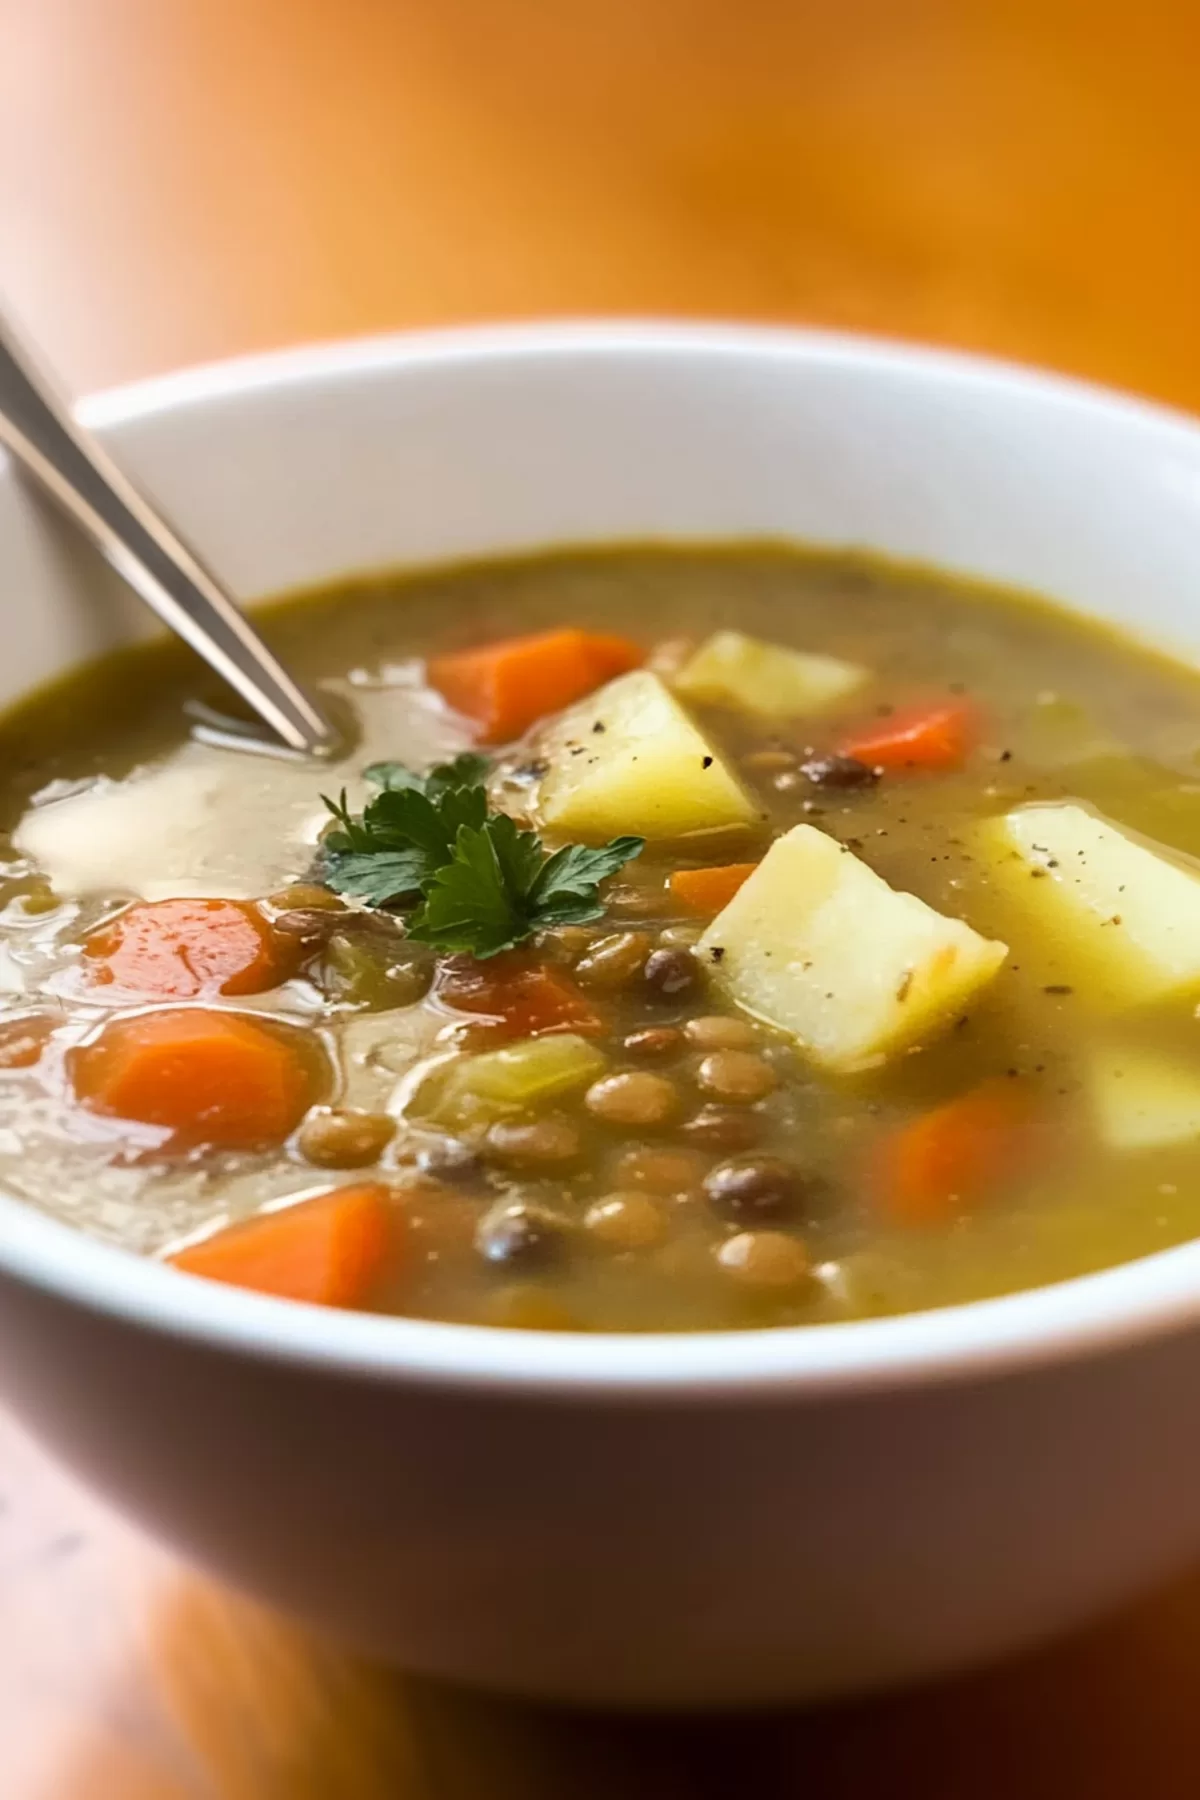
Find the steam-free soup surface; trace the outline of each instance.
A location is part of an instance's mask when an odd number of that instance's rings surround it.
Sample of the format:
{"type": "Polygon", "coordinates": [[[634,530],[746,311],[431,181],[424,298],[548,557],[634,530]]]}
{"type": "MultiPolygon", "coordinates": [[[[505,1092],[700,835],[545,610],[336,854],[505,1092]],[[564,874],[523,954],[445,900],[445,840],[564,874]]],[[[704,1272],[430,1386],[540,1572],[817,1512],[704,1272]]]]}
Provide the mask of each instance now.
{"type": "Polygon", "coordinates": [[[868,561],[737,548],[560,554],[374,581],[280,603],[263,614],[269,637],[347,720],[354,746],[332,770],[213,748],[189,737],[186,700],[223,704],[185,653],[165,644],[134,648],[27,700],[0,727],[8,847],[0,896],[0,1178],[12,1192],[84,1230],[200,1275],[300,1299],[431,1318],[585,1330],[725,1328],[822,1322],[934,1306],[1041,1284],[1175,1244],[1200,1231],[1200,685],[1193,673],[1046,604],[868,561]]]}

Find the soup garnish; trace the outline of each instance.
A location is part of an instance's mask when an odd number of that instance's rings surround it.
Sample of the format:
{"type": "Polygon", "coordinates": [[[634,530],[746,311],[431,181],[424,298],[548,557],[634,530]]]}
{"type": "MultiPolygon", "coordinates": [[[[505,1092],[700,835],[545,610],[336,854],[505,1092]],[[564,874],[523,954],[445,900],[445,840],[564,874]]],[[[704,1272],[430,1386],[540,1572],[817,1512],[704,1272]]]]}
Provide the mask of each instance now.
{"type": "Polygon", "coordinates": [[[549,853],[535,832],[518,828],[509,814],[491,810],[484,781],[486,760],[466,753],[452,763],[436,765],[422,777],[398,764],[373,765],[364,775],[381,788],[357,816],[348,809],[344,791],[339,801],[324,800],[337,825],[324,839],[323,878],[332,890],[376,906],[417,901],[407,918],[407,936],[443,951],[468,953],[482,960],[516,947],[542,928],[589,923],[605,915],[598,884],[640,853],[644,841],[627,835],[595,850],[571,843],[549,853]]]}

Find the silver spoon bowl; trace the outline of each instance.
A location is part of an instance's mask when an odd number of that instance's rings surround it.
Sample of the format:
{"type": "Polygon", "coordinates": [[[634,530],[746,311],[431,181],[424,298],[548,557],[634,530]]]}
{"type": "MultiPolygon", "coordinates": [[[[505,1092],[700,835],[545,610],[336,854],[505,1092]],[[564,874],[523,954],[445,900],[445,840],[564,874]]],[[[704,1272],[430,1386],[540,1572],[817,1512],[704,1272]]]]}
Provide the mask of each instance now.
{"type": "Polygon", "coordinates": [[[76,420],[7,321],[0,314],[0,442],[54,502],[80,528],[145,604],[247,702],[270,731],[270,738],[202,725],[204,735],[244,747],[328,757],[338,749],[339,734],[254,630],[233,598],[76,420]]]}

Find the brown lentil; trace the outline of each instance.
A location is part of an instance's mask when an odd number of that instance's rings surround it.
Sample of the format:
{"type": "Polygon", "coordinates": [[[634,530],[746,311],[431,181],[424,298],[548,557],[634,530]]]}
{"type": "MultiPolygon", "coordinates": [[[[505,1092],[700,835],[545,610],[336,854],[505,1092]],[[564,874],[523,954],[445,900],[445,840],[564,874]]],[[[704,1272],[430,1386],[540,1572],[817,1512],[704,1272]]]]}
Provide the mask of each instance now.
{"type": "Polygon", "coordinates": [[[338,922],[337,915],[331,911],[319,909],[294,909],[272,916],[271,926],[274,931],[294,938],[319,940],[329,935],[336,929],[338,922]]]}
{"type": "Polygon", "coordinates": [[[801,765],[801,772],[813,785],[834,789],[854,790],[874,786],[880,780],[880,771],[852,756],[832,754],[822,757],[811,758],[801,765]]]}
{"type": "Polygon", "coordinates": [[[689,924],[674,924],[663,927],[658,934],[659,945],[665,948],[692,949],[703,934],[703,927],[689,924]]]}
{"type": "Polygon", "coordinates": [[[661,1208],[643,1193],[633,1191],[610,1194],[591,1204],[584,1217],[584,1225],[590,1236],[606,1248],[616,1251],[628,1251],[651,1247],[662,1242],[668,1232],[668,1221],[661,1208]]]}
{"type": "Polygon", "coordinates": [[[683,1123],[680,1129],[692,1140],[718,1152],[748,1149],[760,1139],[761,1127],[758,1116],[746,1110],[716,1105],[705,1105],[683,1123]]]}
{"type": "Polygon", "coordinates": [[[479,1222],[475,1235],[475,1245],[480,1255],[488,1262],[508,1265],[541,1266],[554,1261],[560,1255],[573,1228],[568,1221],[547,1208],[524,1202],[503,1202],[489,1210],[479,1222]]]}
{"type": "Polygon", "coordinates": [[[677,1197],[700,1191],[704,1177],[711,1165],[711,1159],[700,1151],[652,1146],[631,1148],[622,1155],[617,1165],[617,1178],[623,1186],[627,1184],[658,1194],[677,1197]]]}
{"type": "Polygon", "coordinates": [[[771,1231],[748,1231],[739,1233],[722,1243],[716,1253],[716,1261],[723,1271],[748,1288],[767,1290],[784,1290],[798,1286],[810,1278],[811,1266],[808,1254],[800,1241],[781,1232],[771,1231]]]}
{"type": "Polygon", "coordinates": [[[656,1060],[672,1056],[682,1049],[684,1041],[682,1033],[674,1026],[645,1027],[630,1033],[623,1039],[623,1048],[627,1053],[645,1060],[656,1060]]]}
{"type": "Polygon", "coordinates": [[[569,966],[575,964],[597,941],[597,932],[586,926],[573,926],[567,925],[553,928],[539,933],[535,941],[537,948],[542,955],[569,966]]]}
{"type": "Polygon", "coordinates": [[[688,949],[660,947],[651,953],[644,965],[644,981],[658,999],[674,1001],[684,999],[695,991],[699,985],[701,977],[698,963],[688,949]]]}
{"type": "Polygon", "coordinates": [[[618,1072],[600,1079],[589,1087],[584,1097],[588,1110],[603,1123],[627,1128],[648,1129],[663,1126],[673,1121],[681,1108],[681,1096],[675,1084],[666,1077],[646,1071],[635,1070],[618,1072]]]}
{"type": "Polygon", "coordinates": [[[783,1217],[793,1212],[801,1199],[804,1185],[799,1170],[781,1158],[758,1154],[725,1161],[710,1170],[704,1181],[704,1193],[717,1215],[735,1222],[783,1217]]]}
{"type": "Polygon", "coordinates": [[[450,1185],[473,1183],[480,1179],[482,1167],[478,1154],[469,1146],[458,1139],[446,1137],[422,1146],[417,1153],[417,1164],[422,1173],[450,1185]]]}
{"type": "Polygon", "coordinates": [[[293,883],[267,897],[266,905],[274,912],[281,913],[296,911],[319,911],[334,912],[346,910],[345,902],[330,889],[315,883],[293,883]]]}
{"type": "Polygon", "coordinates": [[[726,1015],[702,1015],[687,1021],[682,1028],[689,1043],[698,1049],[705,1051],[749,1049],[759,1041],[759,1031],[746,1020],[726,1015]]]}
{"type": "Polygon", "coordinates": [[[717,1099],[738,1104],[752,1104],[762,1099],[776,1087],[778,1079],[773,1068],[759,1056],[746,1050],[729,1049],[716,1051],[704,1057],[696,1072],[696,1081],[701,1090],[717,1099]]]}
{"type": "Polygon", "coordinates": [[[583,1148],[578,1125],[564,1114],[548,1112],[535,1120],[496,1120],[485,1134],[485,1153],[490,1157],[513,1166],[530,1168],[563,1166],[577,1160],[583,1148]]]}
{"type": "Polygon", "coordinates": [[[305,1160],[319,1167],[333,1169],[350,1169],[364,1167],[376,1162],[395,1134],[397,1122],[387,1113],[374,1113],[352,1108],[330,1108],[313,1111],[301,1125],[297,1137],[297,1147],[305,1160]]]}
{"type": "Polygon", "coordinates": [[[583,986],[613,990],[624,988],[637,979],[645,967],[650,946],[645,933],[624,932],[601,937],[575,965],[575,978],[583,986]]]}

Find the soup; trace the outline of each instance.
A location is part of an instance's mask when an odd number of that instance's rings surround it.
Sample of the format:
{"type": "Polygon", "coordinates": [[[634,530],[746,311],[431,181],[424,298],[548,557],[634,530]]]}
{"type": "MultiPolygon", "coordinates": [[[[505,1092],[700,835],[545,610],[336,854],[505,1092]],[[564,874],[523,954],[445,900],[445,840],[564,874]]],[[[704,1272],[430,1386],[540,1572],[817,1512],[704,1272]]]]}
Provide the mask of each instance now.
{"type": "Polygon", "coordinates": [[[0,726],[8,811],[0,903],[0,1181],[35,1207],[186,1272],[298,1299],[436,1319],[573,1330],[674,1330],[816,1323],[936,1306],[1050,1282],[1186,1240],[1200,1225],[1200,678],[1187,669],[1039,602],[865,559],[738,547],[582,551],[375,580],[281,602],[262,614],[269,639],[345,720],[353,749],[333,768],[224,749],[189,732],[188,702],[223,703],[186,652],[161,642],[128,650],[24,701],[0,726]]]}

